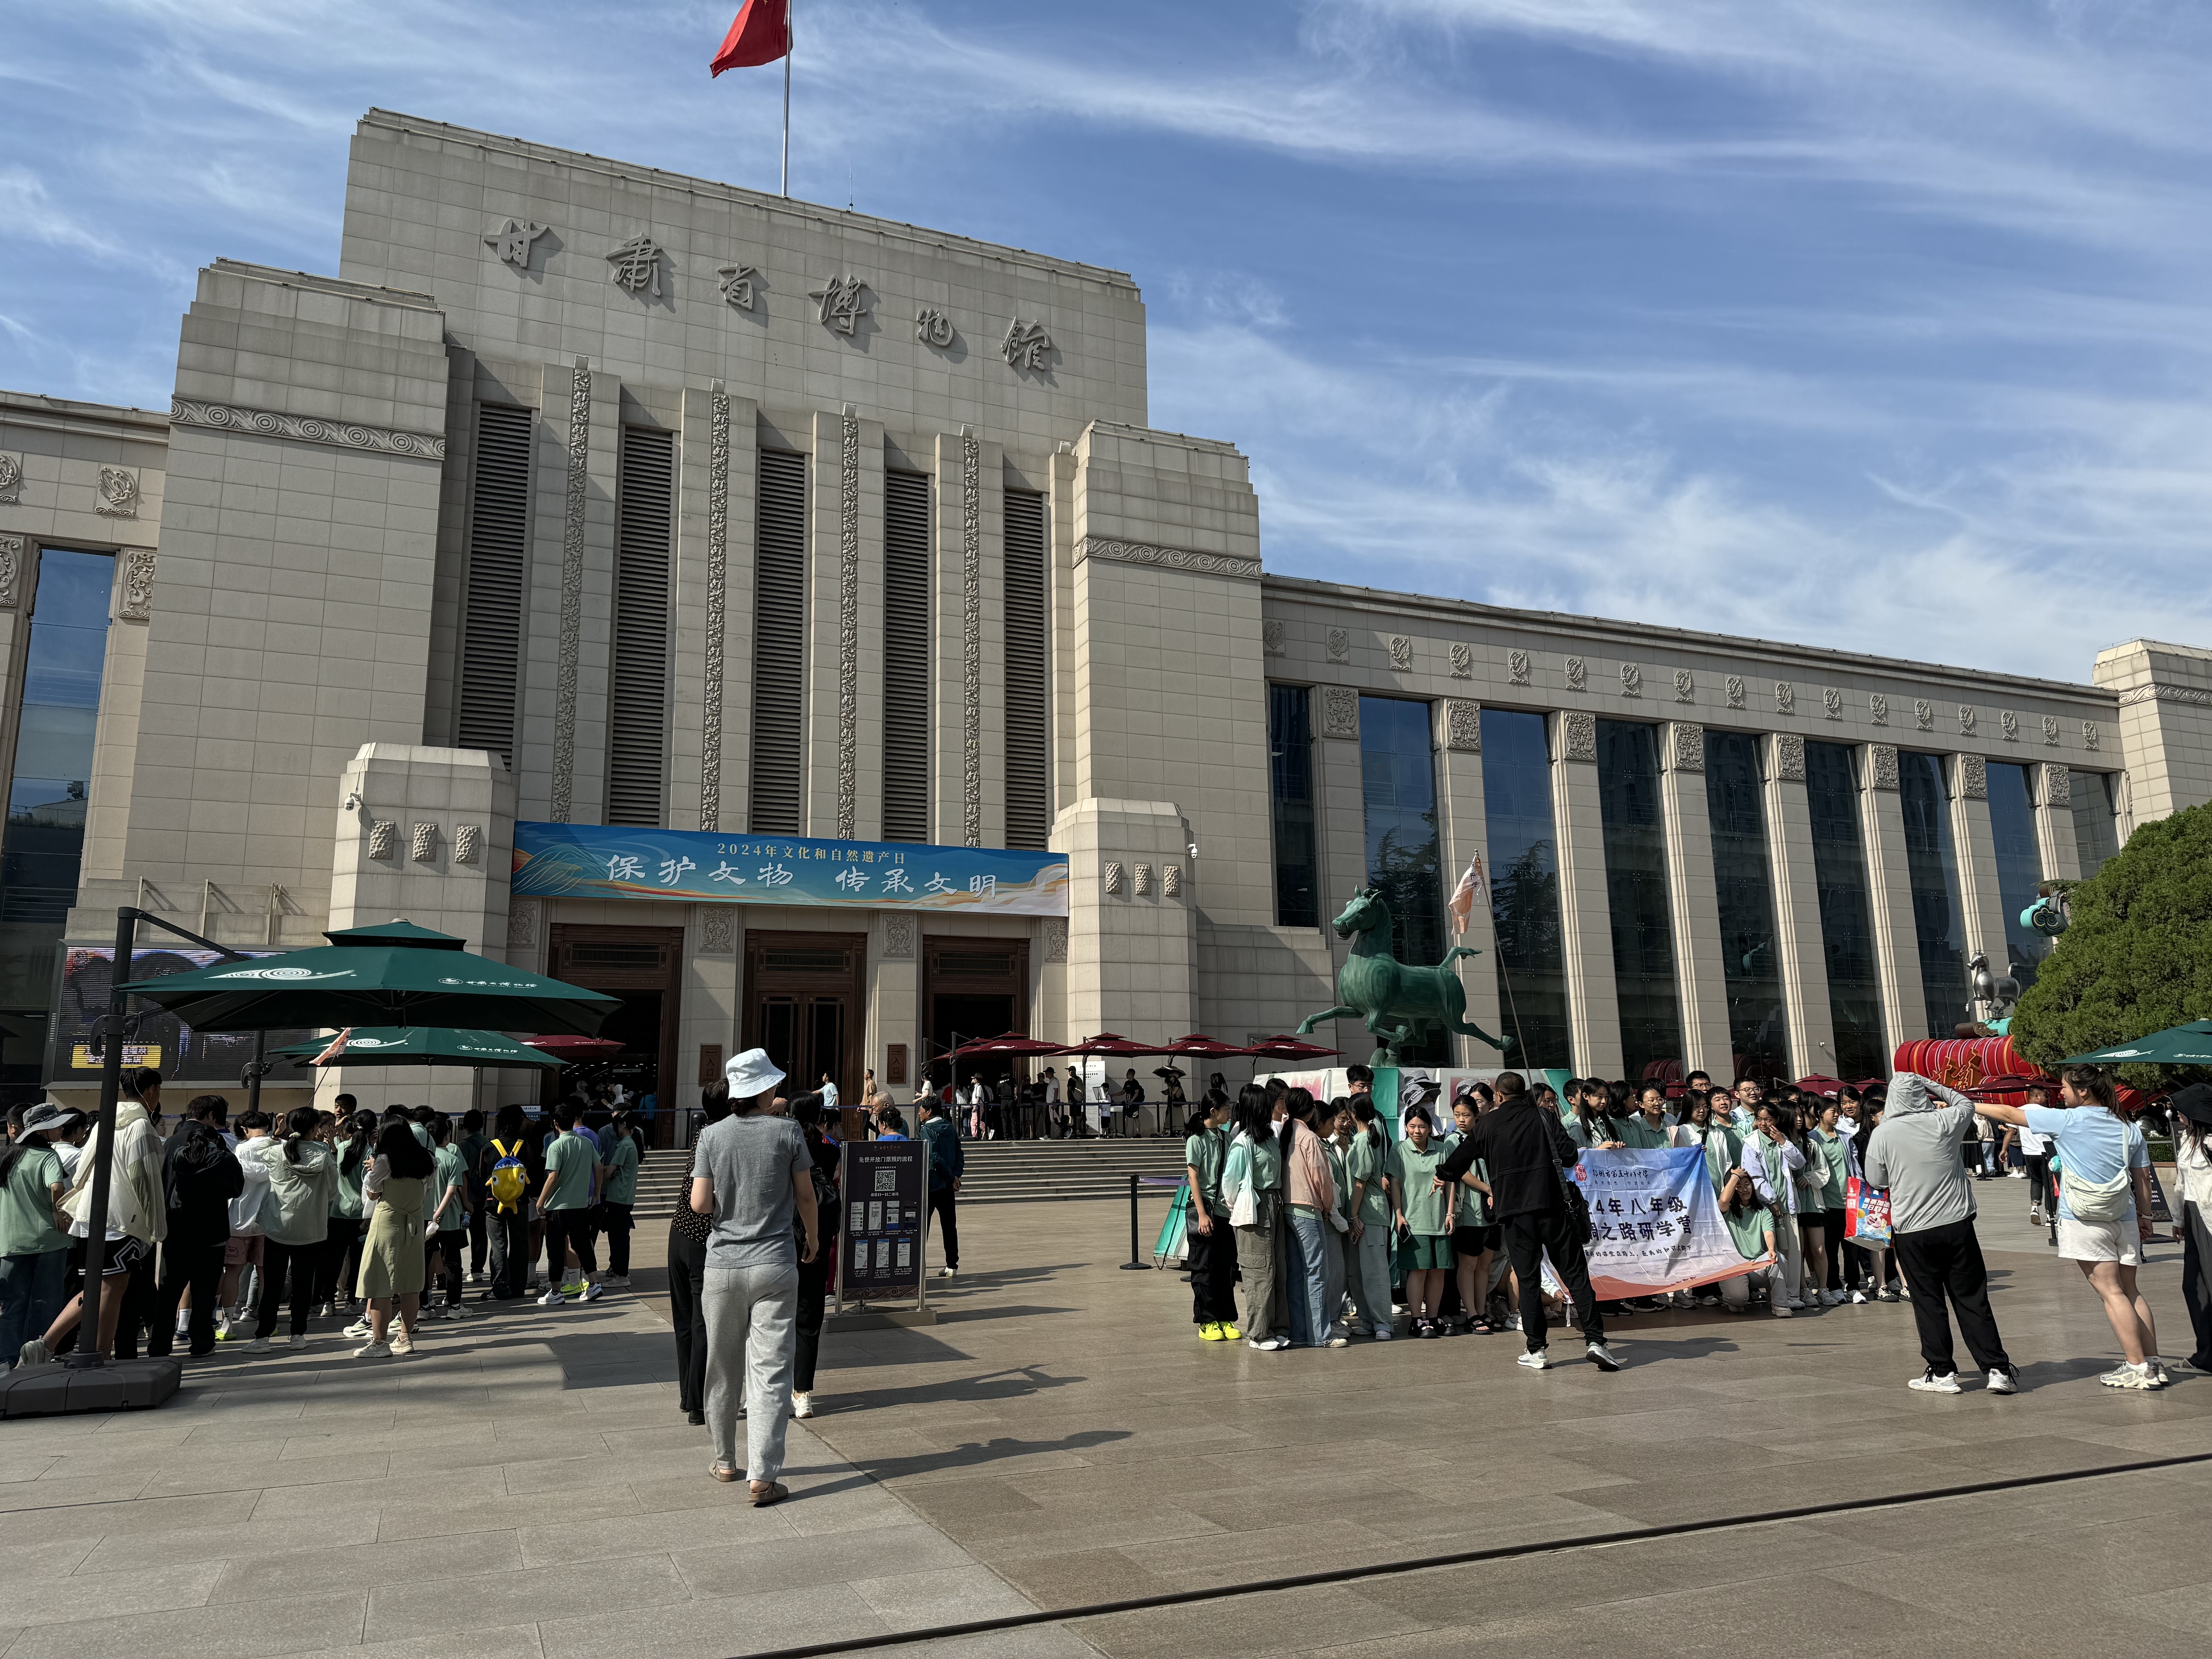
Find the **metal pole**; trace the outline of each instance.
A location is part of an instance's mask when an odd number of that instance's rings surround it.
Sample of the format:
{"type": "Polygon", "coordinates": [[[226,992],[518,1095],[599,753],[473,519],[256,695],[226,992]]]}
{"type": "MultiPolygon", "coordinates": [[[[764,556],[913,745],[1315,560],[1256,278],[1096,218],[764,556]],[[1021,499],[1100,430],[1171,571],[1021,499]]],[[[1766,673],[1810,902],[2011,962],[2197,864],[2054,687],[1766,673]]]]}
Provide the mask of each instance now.
{"type": "Polygon", "coordinates": [[[785,68],[781,181],[781,195],[787,199],[789,196],[788,170],[790,137],[790,104],[793,52],[795,45],[793,13],[795,9],[795,0],[787,0],[787,50],[784,55],[785,68]]]}
{"type": "Polygon", "coordinates": [[[124,1013],[129,996],[120,988],[131,976],[137,910],[119,908],[108,1012],[101,1025],[105,1041],[99,1122],[89,1146],[98,1159],[93,1176],[78,1344],[68,1361],[76,1369],[94,1369],[105,1364],[100,1347],[100,1308],[123,1053],[124,1013]]]}
{"type": "Polygon", "coordinates": [[[1130,1261],[1119,1265],[1122,1270],[1142,1270],[1146,1265],[1141,1259],[1139,1237],[1139,1175],[1133,1171],[1129,1176],[1130,1235],[1130,1261]]]}
{"type": "Polygon", "coordinates": [[[266,1030],[258,1030],[255,1035],[255,1050],[247,1080],[248,1112],[259,1111],[262,1076],[267,1067],[264,1058],[266,1030]]]}

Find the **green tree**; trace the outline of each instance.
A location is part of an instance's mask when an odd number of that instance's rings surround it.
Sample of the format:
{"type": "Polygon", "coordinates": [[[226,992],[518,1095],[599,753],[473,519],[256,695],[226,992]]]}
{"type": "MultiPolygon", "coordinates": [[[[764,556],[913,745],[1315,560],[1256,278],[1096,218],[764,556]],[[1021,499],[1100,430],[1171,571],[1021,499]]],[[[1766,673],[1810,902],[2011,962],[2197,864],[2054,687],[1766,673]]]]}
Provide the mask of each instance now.
{"type": "MultiPolygon", "coordinates": [[[[2104,1048],[2212,1014],[2212,805],[2141,825],[2095,877],[2070,889],[2071,922],[2018,1005],[2011,1029],[2015,1045],[2030,1061],[2050,1067],[2069,1054],[2104,1048]]],[[[2197,1079],[2194,1068],[2138,1066],[2120,1068],[2123,1080],[2137,1088],[2162,1087],[2197,1079]]]]}

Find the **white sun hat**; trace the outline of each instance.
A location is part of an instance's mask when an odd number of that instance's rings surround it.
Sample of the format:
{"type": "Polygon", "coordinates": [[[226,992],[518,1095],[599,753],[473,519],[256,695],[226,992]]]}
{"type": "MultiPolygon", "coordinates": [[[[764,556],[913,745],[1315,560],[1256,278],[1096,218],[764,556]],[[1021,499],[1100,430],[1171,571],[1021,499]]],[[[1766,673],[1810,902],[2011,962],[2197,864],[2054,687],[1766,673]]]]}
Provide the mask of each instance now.
{"type": "Polygon", "coordinates": [[[738,1053],[726,1062],[724,1073],[732,1101],[750,1100],[771,1089],[784,1080],[786,1073],[775,1066],[763,1048],[756,1048],[738,1053]]]}

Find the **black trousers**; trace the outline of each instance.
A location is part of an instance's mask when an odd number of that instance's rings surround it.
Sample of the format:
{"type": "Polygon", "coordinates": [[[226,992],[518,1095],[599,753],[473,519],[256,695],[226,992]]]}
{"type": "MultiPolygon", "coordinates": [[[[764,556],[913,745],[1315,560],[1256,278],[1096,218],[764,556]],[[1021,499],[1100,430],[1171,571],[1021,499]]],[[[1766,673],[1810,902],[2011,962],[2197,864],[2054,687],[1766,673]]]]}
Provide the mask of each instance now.
{"type": "Polygon", "coordinates": [[[824,1302],[830,1264],[835,1258],[836,1240],[824,1237],[812,1262],[802,1262],[799,1267],[795,1366],[793,1387],[796,1393],[811,1393],[813,1389],[824,1313],[824,1302]]]}
{"type": "Polygon", "coordinates": [[[267,1339],[274,1333],[288,1269],[291,1283],[290,1335],[305,1335],[312,1310],[318,1260],[325,1241],[289,1246],[272,1238],[264,1238],[261,1285],[257,1312],[255,1340],[267,1339]]]}
{"type": "Polygon", "coordinates": [[[1843,1247],[1847,1216],[1845,1209],[1838,1208],[1822,1212],[1823,1248],[1825,1261],[1825,1289],[1837,1292],[1845,1288],[1844,1267],[1848,1267],[1849,1285],[1855,1289],[1860,1281],[1861,1269],[1857,1261],[1846,1261],[1843,1247]]]}
{"type": "Polygon", "coordinates": [[[581,1274],[597,1273],[597,1261],[589,1211],[583,1208],[549,1209],[544,1215],[549,1284],[556,1287],[564,1281],[566,1250],[574,1249],[581,1274]]]}
{"type": "Polygon", "coordinates": [[[672,1224],[667,1249],[668,1285],[678,1361],[680,1408],[688,1413],[703,1410],[708,1337],[703,1310],[703,1279],[708,1243],[690,1239],[672,1224]]]}
{"type": "Polygon", "coordinates": [[[630,1237],[633,1227],[633,1206],[609,1201],[599,1206],[601,1225],[607,1241],[610,1273],[615,1277],[626,1278],[629,1273],[630,1237]]]}
{"type": "Polygon", "coordinates": [[[359,1218],[332,1216],[328,1222],[328,1233],[317,1257],[313,1297],[316,1305],[352,1299],[354,1287],[357,1281],[357,1254],[363,1224],[359,1218]],[[348,1273],[349,1260],[355,1271],[348,1273]]]}
{"type": "Polygon", "coordinates": [[[2193,1329],[2194,1346],[2190,1363],[2200,1370],[2212,1370],[2212,1219],[2196,1204],[2185,1201],[2181,1206],[2179,1229],[2185,1243],[2183,1294],[2193,1329]]]}
{"type": "Polygon", "coordinates": [[[487,1217],[493,1297],[502,1299],[520,1298],[526,1294],[532,1256],[531,1248],[531,1224],[526,1200],[510,1212],[489,1212],[487,1217]]]}
{"type": "Polygon", "coordinates": [[[1187,1231],[1187,1264],[1191,1276],[1194,1324],[1237,1323],[1235,1291],[1237,1281],[1237,1249],[1233,1230],[1225,1217],[1212,1216],[1212,1232],[1200,1234],[1194,1226],[1187,1231]]]}
{"type": "Polygon", "coordinates": [[[483,1209],[480,1206],[470,1211],[468,1224],[469,1249],[468,1270],[471,1275],[481,1275],[486,1267],[489,1233],[483,1209]]]}
{"type": "Polygon", "coordinates": [[[1565,1210],[1501,1218],[1504,1249],[1520,1285],[1522,1333],[1528,1352],[1541,1352],[1548,1344],[1540,1273],[1540,1257],[1547,1253],[1571,1299],[1577,1324],[1589,1342],[1602,1342],[1605,1333],[1588,1273],[1583,1238],[1565,1210]]]}
{"type": "Polygon", "coordinates": [[[459,1229],[441,1227],[440,1232],[425,1239],[425,1274],[422,1305],[434,1305],[434,1294],[439,1264],[442,1262],[446,1285],[446,1301],[448,1307],[460,1304],[463,1292],[462,1265],[465,1236],[459,1229]]]}
{"type": "Polygon", "coordinates": [[[220,1242],[210,1244],[183,1245],[167,1243],[161,1249],[161,1269],[150,1321],[147,1346],[148,1356],[164,1358],[173,1353],[175,1316],[185,1291],[191,1289],[189,1352],[195,1357],[210,1353],[216,1346],[215,1319],[224,1262],[225,1244],[220,1242]]]}
{"type": "Polygon", "coordinates": [[[1950,1319],[1954,1316],[1970,1353],[1981,1370],[2013,1370],[2002,1342],[1988,1298],[1986,1270],[1972,1217],[1940,1227],[1894,1233],[1893,1247],[1909,1291],[1924,1362],[1937,1376],[1956,1374],[1950,1319]]]}
{"type": "Polygon", "coordinates": [[[956,1196],[949,1183],[931,1188],[927,1202],[927,1213],[939,1222],[944,1265],[957,1269],[958,1263],[958,1244],[956,1196]]]}

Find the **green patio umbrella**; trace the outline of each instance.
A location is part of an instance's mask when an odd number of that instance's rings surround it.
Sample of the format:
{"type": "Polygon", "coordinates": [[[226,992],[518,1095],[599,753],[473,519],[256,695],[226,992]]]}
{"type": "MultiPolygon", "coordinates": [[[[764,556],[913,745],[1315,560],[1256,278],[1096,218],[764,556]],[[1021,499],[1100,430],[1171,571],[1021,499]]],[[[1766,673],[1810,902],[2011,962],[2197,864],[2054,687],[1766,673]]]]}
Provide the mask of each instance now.
{"type": "Polygon", "coordinates": [[[246,961],[229,961],[122,988],[204,1031],[226,1031],[344,1027],[438,1026],[594,1036],[619,1000],[467,952],[459,939],[398,921],[325,933],[334,944],[246,961]]]}
{"type": "MultiPolygon", "coordinates": [[[[343,1048],[324,1065],[403,1064],[444,1066],[558,1068],[564,1063],[558,1058],[492,1031],[426,1026],[401,1028],[349,1028],[342,1034],[343,1048]]],[[[279,1048],[274,1052],[307,1063],[322,1054],[341,1038],[325,1038],[279,1048]]]]}
{"type": "Polygon", "coordinates": [[[2141,1038],[2089,1053],[2067,1057],[2063,1064],[2155,1064],[2178,1066],[2212,1066],[2212,1020],[2199,1020],[2179,1024],[2141,1038]]]}

